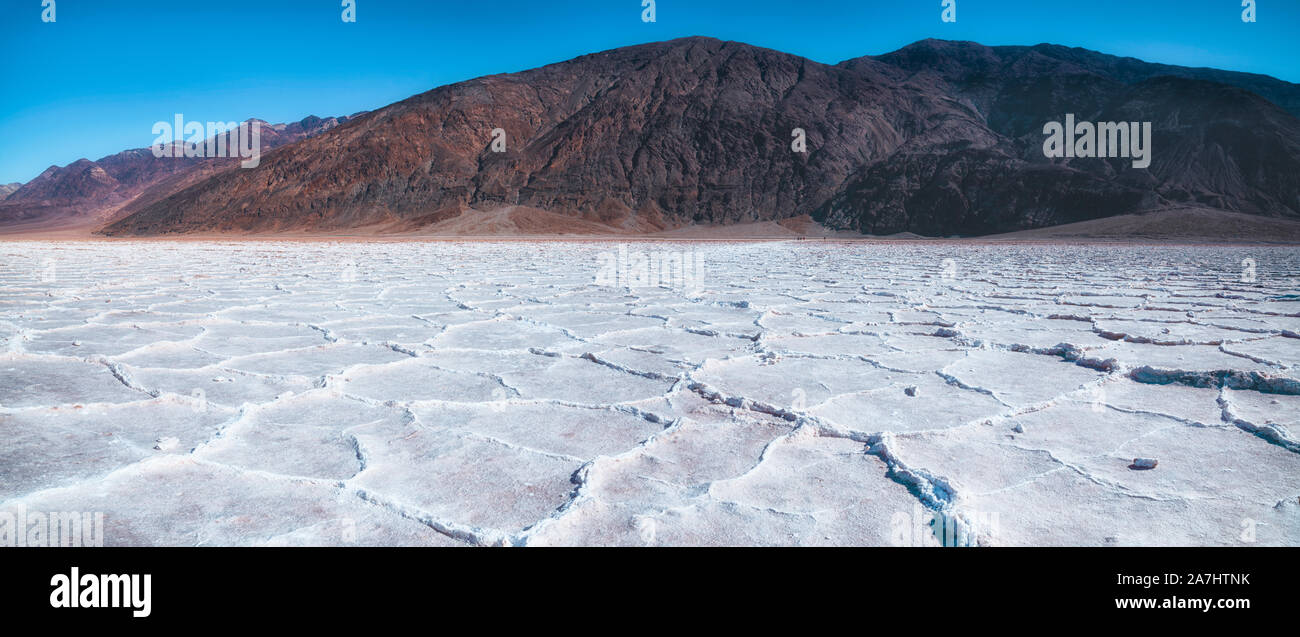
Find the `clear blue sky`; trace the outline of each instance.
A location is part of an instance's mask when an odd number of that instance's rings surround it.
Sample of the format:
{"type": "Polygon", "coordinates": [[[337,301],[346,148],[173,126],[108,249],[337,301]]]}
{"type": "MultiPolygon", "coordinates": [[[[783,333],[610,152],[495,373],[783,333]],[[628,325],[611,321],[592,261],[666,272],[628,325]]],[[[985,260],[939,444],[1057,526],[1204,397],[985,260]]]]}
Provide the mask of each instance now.
{"type": "Polygon", "coordinates": [[[940,21],[941,0],[658,0],[656,24],[642,23],[641,0],[357,0],[357,23],[342,23],[340,0],[56,0],[56,23],[41,22],[41,0],[0,0],[0,183],[29,180],[49,166],[150,145],[152,124],[182,112],[189,121],[233,121],[254,117],[280,122],[373,109],[437,86],[487,74],[522,70],[609,48],[692,35],[742,41],[832,63],[863,55],[884,53],[926,37],[972,40],[987,44],[1058,43],[1161,62],[1256,72],[1300,83],[1300,0],[1258,0],[1258,23],[1242,23],[1240,0],[959,0],[956,24],[940,21]]]}

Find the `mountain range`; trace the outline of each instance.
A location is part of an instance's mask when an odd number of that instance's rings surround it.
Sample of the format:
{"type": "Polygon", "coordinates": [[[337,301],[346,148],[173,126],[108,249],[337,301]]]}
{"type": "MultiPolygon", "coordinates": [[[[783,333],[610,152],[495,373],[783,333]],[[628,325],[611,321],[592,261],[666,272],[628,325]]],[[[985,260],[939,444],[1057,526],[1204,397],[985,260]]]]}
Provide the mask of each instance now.
{"type": "Polygon", "coordinates": [[[1277,221],[1300,219],[1300,86],[1261,75],[1155,64],[1057,45],[987,47],[976,43],[926,40],[885,55],[858,58],[832,65],[740,43],[695,37],[602,52],[519,73],[495,75],[441,87],[376,110],[347,117],[305,120],[264,133],[260,166],[242,170],[237,160],[155,159],[146,148],[49,170],[0,201],[0,226],[41,228],[80,224],[111,236],[148,236],[184,233],[471,233],[486,220],[504,220],[520,233],[659,233],[694,227],[809,219],[834,232],[880,235],[973,236],[1035,229],[1119,216],[1187,209],[1215,210],[1277,221]],[[1045,157],[1044,124],[1068,117],[1090,122],[1151,122],[1151,166],[1137,169],[1129,158],[1045,157]],[[792,141],[806,140],[806,152],[794,152],[792,141]]]}
{"type": "MultiPolygon", "coordinates": [[[[240,158],[155,157],[151,148],[138,148],[125,151],[93,161],[83,158],[62,167],[51,166],[30,182],[0,187],[0,231],[47,230],[53,228],[94,228],[129,215],[148,204],[166,197],[216,174],[239,165],[240,158]]],[[[329,118],[310,117],[290,124],[270,124],[262,120],[248,120],[259,124],[261,148],[266,151],[324,132],[357,116],[329,118]]]]}

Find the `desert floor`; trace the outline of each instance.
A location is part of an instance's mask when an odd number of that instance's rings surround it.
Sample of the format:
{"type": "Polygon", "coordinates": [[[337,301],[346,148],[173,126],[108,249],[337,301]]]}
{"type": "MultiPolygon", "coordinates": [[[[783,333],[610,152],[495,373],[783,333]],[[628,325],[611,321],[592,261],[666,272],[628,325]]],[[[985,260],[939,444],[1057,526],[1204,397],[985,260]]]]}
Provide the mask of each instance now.
{"type": "Polygon", "coordinates": [[[1286,247],[1254,247],[925,242],[381,241],[78,241],[0,242],[0,512],[103,512],[108,545],[936,545],[1300,545],[1300,251],[1286,247]],[[1151,470],[1136,467],[1138,457],[1159,461],[1151,470]]]}

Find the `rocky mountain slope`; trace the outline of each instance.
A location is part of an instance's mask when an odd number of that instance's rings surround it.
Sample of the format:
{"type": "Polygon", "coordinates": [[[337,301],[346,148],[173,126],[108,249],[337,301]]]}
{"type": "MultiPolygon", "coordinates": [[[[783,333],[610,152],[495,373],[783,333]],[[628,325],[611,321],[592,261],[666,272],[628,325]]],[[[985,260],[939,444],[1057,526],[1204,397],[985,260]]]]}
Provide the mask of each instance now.
{"type": "MultiPolygon", "coordinates": [[[[1271,78],[1213,70],[1172,67],[1055,46],[1005,47],[927,40],[890,54],[829,65],[735,42],[689,38],[608,51],[525,72],[485,77],[428,91],[265,154],[256,169],[224,170],[136,200],[104,233],[115,236],[200,232],[412,231],[428,227],[473,226],[450,220],[515,207],[573,220],[575,228],[603,227],[622,232],[660,231],[687,226],[776,221],[808,215],[832,229],[878,234],[976,235],[1029,229],[1190,205],[1278,218],[1300,218],[1300,87],[1271,78]],[[1081,121],[1152,122],[1152,163],[1137,169],[1128,158],[1045,158],[1043,123],[1063,120],[1068,112],[1081,121]],[[806,132],[807,153],[791,150],[795,128],[806,132]]],[[[94,174],[82,176],[88,190],[98,188],[94,174]]]]}
{"type": "Polygon", "coordinates": [[[986,47],[974,43],[927,40],[886,55],[841,63],[848,69],[875,69],[881,62],[899,70],[899,81],[920,83],[971,108],[999,141],[991,148],[919,143],[907,145],[887,161],[864,166],[836,196],[813,215],[831,225],[881,234],[906,230],[930,235],[979,234],[1043,227],[1129,213],[1191,205],[1276,217],[1300,216],[1300,121],[1291,113],[1243,87],[1259,90],[1300,109],[1300,86],[1257,75],[1159,65],[1058,46],[986,47]],[[1148,169],[1133,169],[1130,159],[1046,159],[1042,150],[1044,122],[1063,121],[1068,112],[1087,122],[1152,122],[1154,159],[1148,169]]]}

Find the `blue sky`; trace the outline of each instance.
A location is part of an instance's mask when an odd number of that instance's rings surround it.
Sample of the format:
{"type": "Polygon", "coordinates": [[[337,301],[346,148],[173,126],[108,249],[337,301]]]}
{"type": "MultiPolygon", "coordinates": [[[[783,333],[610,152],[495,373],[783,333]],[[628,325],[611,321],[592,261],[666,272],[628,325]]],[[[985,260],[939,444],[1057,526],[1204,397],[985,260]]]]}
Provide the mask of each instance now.
{"type": "Polygon", "coordinates": [[[341,0],[56,0],[56,22],[41,22],[42,0],[0,0],[0,183],[29,180],[49,166],[150,145],[152,124],[182,112],[189,121],[232,121],[254,117],[280,122],[373,109],[437,86],[487,74],[522,70],[609,48],[698,34],[741,41],[832,63],[863,55],[884,53],[926,37],[968,40],[994,45],[1051,42],[1160,62],[1257,72],[1300,83],[1300,1],[1258,0],[1258,22],[1241,22],[1241,0],[957,0],[957,23],[941,22],[941,0],[657,0],[657,23],[642,23],[642,0],[357,0],[357,22],[343,23],[341,0]]]}

